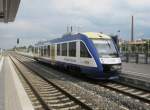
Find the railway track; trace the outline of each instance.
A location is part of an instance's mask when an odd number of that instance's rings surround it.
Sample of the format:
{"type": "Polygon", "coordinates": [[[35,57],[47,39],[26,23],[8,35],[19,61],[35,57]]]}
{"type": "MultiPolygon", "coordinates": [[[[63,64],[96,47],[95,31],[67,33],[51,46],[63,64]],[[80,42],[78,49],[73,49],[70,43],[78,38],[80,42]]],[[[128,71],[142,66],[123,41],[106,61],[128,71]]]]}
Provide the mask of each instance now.
{"type": "Polygon", "coordinates": [[[112,82],[104,83],[99,83],[99,85],[104,87],[110,90],[114,90],[113,91],[121,93],[130,97],[132,97],[139,100],[140,101],[141,101],[147,104],[148,105],[150,105],[150,92],[146,90],[141,89],[131,86],[126,85],[115,81],[115,83],[113,80],[112,82]]]}
{"type": "Polygon", "coordinates": [[[149,106],[150,104],[150,95],[149,91],[146,91],[142,89],[136,88],[132,86],[130,86],[116,82],[111,82],[107,83],[99,83],[98,85],[103,87],[112,91],[114,91],[119,94],[120,93],[126,96],[129,96],[129,98],[133,98],[136,99],[136,100],[141,102],[144,103],[149,106]]]}
{"type": "Polygon", "coordinates": [[[113,82],[105,83],[99,83],[99,85],[114,91],[121,93],[126,95],[140,100],[146,103],[150,104],[150,91],[143,89],[139,89],[141,88],[134,87],[130,85],[121,83],[120,82],[112,81],[113,82]]]}
{"type": "Polygon", "coordinates": [[[99,83],[99,85],[114,91],[124,94],[129,96],[140,100],[146,103],[149,103],[150,105],[150,91],[144,89],[136,88],[138,87],[133,87],[133,86],[121,83],[120,82],[112,81],[113,82],[105,83],[99,83]]]}
{"type": "Polygon", "coordinates": [[[18,59],[13,57],[10,57],[18,72],[20,73],[19,76],[21,80],[22,81],[26,91],[35,109],[36,110],[52,110],[50,109],[57,110],[78,110],[83,109],[88,110],[92,110],[92,109],[89,105],[85,103],[85,100],[81,99],[82,98],[76,96],[76,95],[68,93],[63,87],[59,87],[59,86],[53,83],[53,81],[50,81],[46,79],[38,74],[33,70],[26,65],[18,59]]]}

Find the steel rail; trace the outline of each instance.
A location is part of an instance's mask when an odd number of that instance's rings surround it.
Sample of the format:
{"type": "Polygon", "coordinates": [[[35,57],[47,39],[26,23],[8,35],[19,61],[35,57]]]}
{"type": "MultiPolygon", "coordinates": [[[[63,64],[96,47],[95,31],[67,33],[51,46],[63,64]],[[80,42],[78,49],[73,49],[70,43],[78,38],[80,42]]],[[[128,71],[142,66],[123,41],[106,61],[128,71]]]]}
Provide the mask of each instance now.
{"type": "MultiPolygon", "coordinates": [[[[31,69],[33,68],[29,66],[16,57],[14,58],[16,59],[27,68],[41,78],[50,84],[64,94],[68,97],[73,101],[75,102],[83,108],[87,110],[94,110],[86,104],[81,101],[77,98],[72,95],[65,90],[64,90],[55,84],[47,78],[45,78],[45,77],[41,75],[33,69],[31,69]]],[[[10,58],[12,59],[11,56],[10,58]]]]}
{"type": "MultiPolygon", "coordinates": [[[[110,85],[107,85],[107,83],[100,83],[97,85],[110,89],[108,90],[112,90],[123,94],[129,96],[133,98],[139,99],[139,100],[144,102],[145,103],[149,103],[150,105],[150,99],[139,96],[141,95],[136,95],[132,93],[122,90],[121,90],[118,88],[116,88],[110,85]]],[[[145,91],[137,89],[138,88],[133,88],[130,86],[126,86],[123,84],[115,82],[115,83],[122,86],[126,87],[130,87],[132,89],[138,90],[144,92],[145,92],[145,91]]],[[[113,85],[114,83],[114,82],[112,83],[113,85]]],[[[147,93],[149,93],[148,91],[147,93]]],[[[129,90],[130,90],[130,89],[129,88],[129,90]]]]}

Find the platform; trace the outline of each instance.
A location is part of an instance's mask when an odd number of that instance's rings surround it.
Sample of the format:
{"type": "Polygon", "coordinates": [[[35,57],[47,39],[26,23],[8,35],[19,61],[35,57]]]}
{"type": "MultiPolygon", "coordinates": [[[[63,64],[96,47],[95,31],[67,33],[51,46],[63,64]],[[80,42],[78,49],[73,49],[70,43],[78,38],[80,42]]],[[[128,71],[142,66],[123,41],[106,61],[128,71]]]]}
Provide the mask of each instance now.
{"type": "Polygon", "coordinates": [[[0,73],[0,110],[33,110],[33,107],[23,87],[16,72],[13,67],[12,63],[9,58],[10,57],[5,57],[5,58],[3,57],[0,62],[3,62],[1,63],[0,63],[0,67],[2,67],[0,73]]]}
{"type": "Polygon", "coordinates": [[[127,84],[132,86],[136,86],[136,87],[144,89],[149,91],[150,89],[150,64],[143,64],[127,63],[122,63],[122,73],[120,75],[119,81],[127,84]]]}
{"type": "Polygon", "coordinates": [[[0,56],[0,110],[4,110],[4,74],[2,73],[3,63],[3,57],[0,56]]]}
{"type": "Polygon", "coordinates": [[[142,64],[128,63],[122,63],[122,71],[123,73],[127,73],[135,75],[143,76],[148,78],[149,77],[150,79],[150,64],[142,64]]]}

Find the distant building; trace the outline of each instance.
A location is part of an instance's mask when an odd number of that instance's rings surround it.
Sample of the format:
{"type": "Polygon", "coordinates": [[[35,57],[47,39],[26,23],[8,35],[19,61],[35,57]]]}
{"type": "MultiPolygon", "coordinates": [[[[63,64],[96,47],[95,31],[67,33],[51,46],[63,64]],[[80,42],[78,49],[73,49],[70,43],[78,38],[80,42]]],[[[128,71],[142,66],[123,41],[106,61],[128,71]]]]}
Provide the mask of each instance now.
{"type": "Polygon", "coordinates": [[[131,41],[120,40],[119,43],[120,48],[121,52],[126,53],[150,53],[150,39],[137,39],[139,40],[131,41]]]}

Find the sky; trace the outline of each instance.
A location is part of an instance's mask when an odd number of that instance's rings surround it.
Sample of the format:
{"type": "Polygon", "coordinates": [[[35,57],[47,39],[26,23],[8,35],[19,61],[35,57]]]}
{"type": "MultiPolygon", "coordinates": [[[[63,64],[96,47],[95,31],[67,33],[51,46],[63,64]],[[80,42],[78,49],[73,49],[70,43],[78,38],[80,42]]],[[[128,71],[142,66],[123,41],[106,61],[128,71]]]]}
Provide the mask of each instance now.
{"type": "Polygon", "coordinates": [[[0,48],[11,48],[15,46],[17,38],[20,38],[20,46],[28,45],[33,44],[39,41],[50,40],[59,37],[65,33],[67,29],[67,26],[73,26],[73,32],[102,32],[108,34],[114,34],[114,35],[118,34],[121,39],[130,40],[131,22],[131,16],[134,15],[134,35],[135,39],[144,38],[150,38],[150,0],[21,0],[19,8],[15,21],[11,23],[5,24],[7,23],[0,23],[0,48]],[[120,33],[117,31],[120,30],[120,33]]]}

